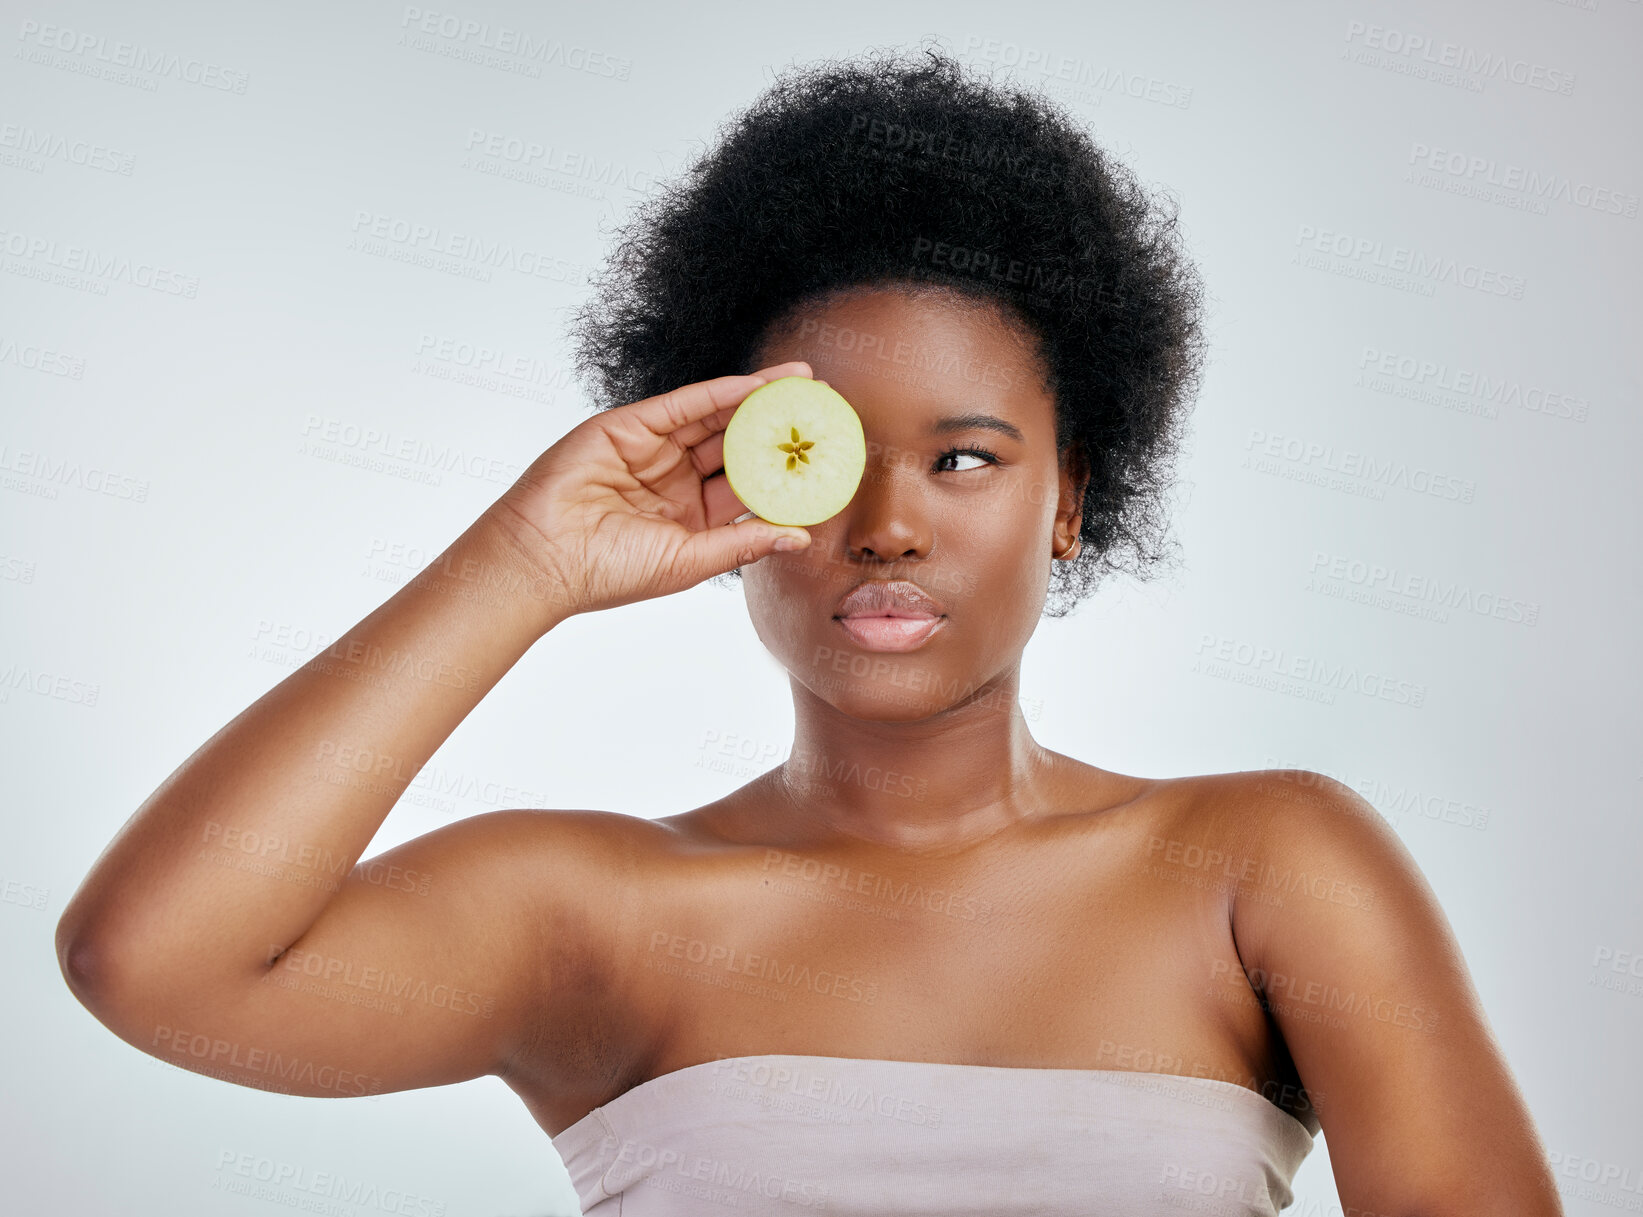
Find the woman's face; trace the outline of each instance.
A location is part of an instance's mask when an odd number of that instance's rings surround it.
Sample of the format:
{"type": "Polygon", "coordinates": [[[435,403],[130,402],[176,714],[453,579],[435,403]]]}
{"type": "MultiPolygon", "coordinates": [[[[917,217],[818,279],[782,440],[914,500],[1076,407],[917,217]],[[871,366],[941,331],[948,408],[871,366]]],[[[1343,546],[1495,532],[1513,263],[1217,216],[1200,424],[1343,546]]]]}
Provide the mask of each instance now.
{"type": "MultiPolygon", "coordinates": [[[[797,555],[775,554],[741,570],[753,627],[768,650],[811,692],[853,717],[893,720],[919,719],[989,690],[990,681],[1013,670],[1043,611],[1052,553],[1063,549],[1076,534],[1080,488],[1057,460],[1054,405],[1034,350],[996,311],[936,295],[865,288],[819,306],[760,347],[754,367],[801,359],[848,400],[861,418],[867,446],[867,470],[845,510],[809,529],[813,544],[797,555]],[[863,581],[907,581],[932,600],[940,623],[920,642],[916,626],[840,622],[840,601],[863,581]]],[[[1012,683],[998,709],[1015,712],[1012,683]]]]}

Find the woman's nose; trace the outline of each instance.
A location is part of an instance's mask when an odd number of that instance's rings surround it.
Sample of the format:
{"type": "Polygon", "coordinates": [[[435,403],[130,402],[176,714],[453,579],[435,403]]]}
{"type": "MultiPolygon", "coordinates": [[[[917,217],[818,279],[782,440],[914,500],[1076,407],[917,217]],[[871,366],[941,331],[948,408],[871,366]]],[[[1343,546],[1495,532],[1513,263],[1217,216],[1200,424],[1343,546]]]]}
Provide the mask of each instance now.
{"type": "Polygon", "coordinates": [[[860,559],[872,556],[885,563],[927,557],[933,542],[933,531],[918,490],[913,484],[917,473],[894,459],[894,451],[872,451],[878,445],[869,445],[869,462],[856,493],[843,512],[846,519],[845,540],[850,558],[860,559]]]}

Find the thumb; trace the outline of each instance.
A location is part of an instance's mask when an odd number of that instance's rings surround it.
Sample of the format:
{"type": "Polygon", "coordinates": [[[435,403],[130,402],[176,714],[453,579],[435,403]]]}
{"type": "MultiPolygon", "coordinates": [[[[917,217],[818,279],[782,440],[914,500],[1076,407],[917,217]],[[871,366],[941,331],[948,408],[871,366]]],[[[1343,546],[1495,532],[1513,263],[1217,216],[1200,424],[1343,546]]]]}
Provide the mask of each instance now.
{"type": "Polygon", "coordinates": [[[727,572],[735,567],[749,565],[776,551],[778,542],[791,540],[782,552],[802,550],[812,542],[809,534],[804,528],[776,526],[762,520],[748,519],[692,534],[682,548],[680,558],[690,570],[693,578],[703,579],[727,572]]]}

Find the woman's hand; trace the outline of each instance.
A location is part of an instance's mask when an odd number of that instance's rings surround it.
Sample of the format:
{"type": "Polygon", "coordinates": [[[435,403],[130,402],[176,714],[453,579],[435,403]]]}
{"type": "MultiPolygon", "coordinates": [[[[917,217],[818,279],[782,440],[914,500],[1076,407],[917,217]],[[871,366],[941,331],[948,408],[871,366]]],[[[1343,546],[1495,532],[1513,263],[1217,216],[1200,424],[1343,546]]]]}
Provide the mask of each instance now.
{"type": "Polygon", "coordinates": [[[811,541],[805,529],[776,526],[756,518],[734,523],[749,510],[734,494],[723,472],[723,432],[736,408],[752,390],[783,376],[811,376],[809,365],[795,361],[748,375],[727,376],[687,385],[661,395],[605,411],[579,424],[539,457],[486,513],[519,544],[567,617],[673,593],[771,554],[779,538],[794,537],[801,549],[811,541]]]}

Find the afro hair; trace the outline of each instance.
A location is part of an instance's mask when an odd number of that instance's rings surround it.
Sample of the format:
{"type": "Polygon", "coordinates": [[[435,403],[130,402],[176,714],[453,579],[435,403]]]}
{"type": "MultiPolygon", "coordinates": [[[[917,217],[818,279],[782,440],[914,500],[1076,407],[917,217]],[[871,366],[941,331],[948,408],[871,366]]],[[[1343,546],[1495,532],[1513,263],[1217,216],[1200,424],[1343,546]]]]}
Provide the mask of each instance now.
{"type": "Polygon", "coordinates": [[[1050,99],[968,75],[954,59],[927,47],[905,59],[883,52],[786,71],[756,102],[721,128],[719,144],[635,210],[571,330],[576,371],[599,409],[610,409],[713,377],[746,372],[766,336],[834,293],[862,287],[934,289],[991,304],[1036,342],[1045,386],[1055,402],[1057,450],[1080,449],[1087,478],[1077,558],[1053,563],[1046,614],[1062,617],[1112,570],[1143,574],[1167,556],[1165,497],[1201,370],[1200,283],[1180,244],[1173,201],[1161,207],[1050,99]]]}

